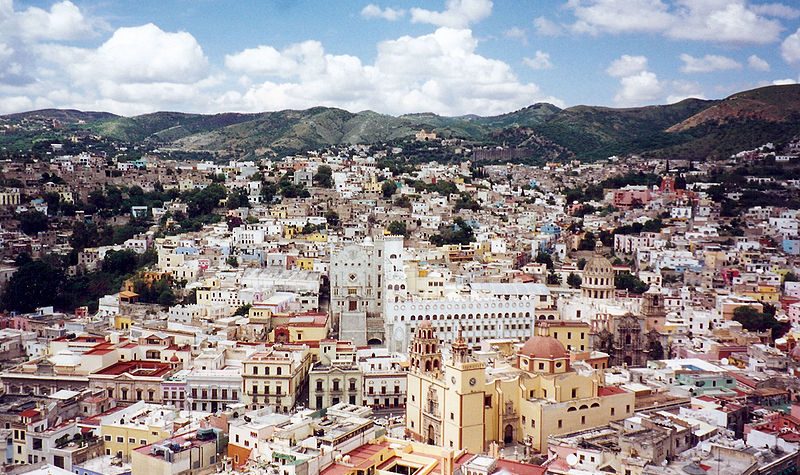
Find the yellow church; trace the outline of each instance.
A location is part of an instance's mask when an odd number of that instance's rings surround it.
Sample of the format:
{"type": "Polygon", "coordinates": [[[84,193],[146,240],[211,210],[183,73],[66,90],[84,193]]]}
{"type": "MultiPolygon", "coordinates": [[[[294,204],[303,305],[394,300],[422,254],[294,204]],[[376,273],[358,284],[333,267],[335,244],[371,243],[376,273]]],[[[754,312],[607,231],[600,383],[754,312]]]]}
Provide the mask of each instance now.
{"type": "Polygon", "coordinates": [[[568,351],[556,338],[545,336],[532,336],[510,362],[493,362],[489,365],[472,357],[465,341],[460,335],[452,344],[450,360],[443,363],[439,339],[428,321],[420,323],[410,346],[410,369],[407,380],[406,433],[415,440],[448,448],[479,453],[485,452],[493,440],[503,444],[521,443],[538,452],[546,450],[548,436],[606,424],[632,415],[634,408],[634,394],[614,386],[604,386],[604,372],[586,368],[572,370],[568,351]]]}

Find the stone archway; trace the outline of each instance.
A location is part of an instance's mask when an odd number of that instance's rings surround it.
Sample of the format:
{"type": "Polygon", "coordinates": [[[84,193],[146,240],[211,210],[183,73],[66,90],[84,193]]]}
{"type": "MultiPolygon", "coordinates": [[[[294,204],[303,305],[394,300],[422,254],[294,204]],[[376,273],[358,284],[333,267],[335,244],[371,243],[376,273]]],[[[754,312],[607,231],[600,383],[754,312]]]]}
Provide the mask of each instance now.
{"type": "Polygon", "coordinates": [[[436,435],[434,426],[432,424],[428,426],[427,437],[427,444],[430,445],[436,445],[436,435]]]}

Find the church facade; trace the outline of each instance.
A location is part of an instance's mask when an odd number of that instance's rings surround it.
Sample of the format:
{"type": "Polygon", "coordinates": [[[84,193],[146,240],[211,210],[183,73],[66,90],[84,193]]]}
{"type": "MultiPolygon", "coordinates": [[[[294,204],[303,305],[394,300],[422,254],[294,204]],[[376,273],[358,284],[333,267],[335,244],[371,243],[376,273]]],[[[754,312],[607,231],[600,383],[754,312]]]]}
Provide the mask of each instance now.
{"type": "Polygon", "coordinates": [[[492,441],[503,444],[522,443],[536,451],[546,450],[548,435],[570,432],[575,426],[594,427],[630,416],[634,409],[634,394],[616,387],[605,386],[603,372],[587,369],[575,370],[571,368],[569,354],[563,345],[553,337],[532,336],[510,360],[493,362],[491,367],[473,358],[464,339],[459,335],[451,345],[451,356],[444,362],[435,332],[428,322],[423,322],[417,329],[411,344],[411,364],[408,380],[406,418],[406,432],[412,439],[448,448],[465,449],[477,453],[485,451],[492,441]]]}

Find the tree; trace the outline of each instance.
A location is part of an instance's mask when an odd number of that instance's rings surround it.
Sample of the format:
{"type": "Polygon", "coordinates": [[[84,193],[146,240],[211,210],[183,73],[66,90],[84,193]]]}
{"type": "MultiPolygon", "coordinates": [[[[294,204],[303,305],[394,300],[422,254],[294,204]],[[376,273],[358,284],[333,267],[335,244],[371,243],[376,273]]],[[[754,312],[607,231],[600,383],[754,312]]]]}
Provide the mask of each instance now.
{"type": "Polygon", "coordinates": [[[390,180],[386,180],[388,181],[384,181],[381,187],[382,194],[385,199],[389,199],[394,195],[397,190],[397,186],[395,182],[390,180]]]}
{"type": "Polygon", "coordinates": [[[547,269],[554,269],[554,265],[551,254],[543,251],[539,251],[536,256],[535,261],[537,263],[546,265],[547,269]]]}
{"type": "Polygon", "coordinates": [[[558,273],[557,275],[552,269],[548,274],[546,279],[546,283],[549,285],[561,285],[562,281],[561,282],[561,277],[558,273]]]}
{"type": "Polygon", "coordinates": [[[132,250],[127,249],[118,251],[111,250],[106,253],[102,263],[102,271],[117,275],[124,275],[129,274],[135,271],[138,265],[138,255],[132,250]]]}
{"type": "Polygon", "coordinates": [[[231,267],[238,268],[239,264],[237,258],[234,256],[229,256],[226,260],[226,264],[231,267]]]}
{"type": "Polygon", "coordinates": [[[9,281],[2,298],[3,309],[22,312],[30,312],[39,307],[54,305],[65,281],[65,277],[61,269],[53,267],[42,261],[36,260],[27,262],[17,269],[9,281]]]}
{"type": "Polygon", "coordinates": [[[332,210],[328,210],[325,214],[324,216],[329,226],[333,227],[337,227],[340,223],[340,218],[337,212],[332,210]]]}
{"type": "Polygon", "coordinates": [[[21,231],[28,235],[35,235],[48,229],[48,216],[38,211],[33,210],[22,213],[19,217],[21,231]]]}
{"type": "Polygon", "coordinates": [[[615,276],[615,288],[619,290],[627,290],[634,294],[641,294],[647,291],[649,286],[638,278],[629,272],[624,272],[615,276]]]}
{"type": "Polygon", "coordinates": [[[185,193],[184,198],[188,206],[190,216],[211,214],[215,208],[219,205],[219,202],[227,196],[227,190],[221,185],[216,183],[199,190],[193,190],[185,193]]]}
{"type": "Polygon", "coordinates": [[[313,182],[317,185],[324,188],[330,188],[333,186],[332,173],[332,169],[327,165],[320,165],[317,169],[316,173],[313,177],[313,182]]]}
{"type": "Polygon", "coordinates": [[[571,271],[567,278],[566,282],[569,287],[574,288],[580,288],[582,283],[582,280],[580,276],[572,272],[571,271]]]}
{"type": "Polygon", "coordinates": [[[234,315],[241,316],[243,316],[248,315],[249,311],[252,306],[251,304],[246,304],[239,306],[234,313],[234,315]]]}
{"type": "Polygon", "coordinates": [[[404,195],[399,197],[394,201],[394,206],[400,207],[403,208],[410,209],[412,208],[412,204],[411,199],[407,196],[404,195]]]}
{"type": "Polygon", "coordinates": [[[583,270],[585,267],[587,263],[587,260],[584,258],[580,258],[577,263],[577,266],[579,270],[583,270]]]}
{"type": "Polygon", "coordinates": [[[47,203],[48,207],[48,214],[53,215],[58,214],[60,207],[61,202],[61,198],[59,194],[54,192],[49,192],[44,194],[43,199],[47,203]]]}
{"type": "Polygon", "coordinates": [[[268,181],[262,181],[261,193],[262,201],[267,204],[271,204],[275,199],[277,195],[278,191],[278,187],[274,182],[268,181]]]}
{"type": "Polygon", "coordinates": [[[102,190],[97,189],[90,192],[87,199],[88,203],[98,209],[102,209],[106,207],[106,198],[102,190]]]}
{"type": "Polygon", "coordinates": [[[227,209],[232,209],[230,210],[241,208],[249,208],[250,206],[249,197],[247,191],[243,188],[238,188],[228,194],[227,201],[227,209]]]}
{"type": "Polygon", "coordinates": [[[475,241],[474,231],[470,225],[465,222],[462,218],[458,217],[454,219],[452,226],[443,225],[440,229],[439,233],[430,237],[431,244],[438,246],[453,244],[465,245],[475,241]]]}
{"type": "Polygon", "coordinates": [[[777,321],[772,317],[764,313],[760,312],[751,306],[741,306],[734,309],[733,320],[742,324],[743,328],[749,331],[763,332],[764,331],[772,328],[777,321]]]}
{"type": "Polygon", "coordinates": [[[596,238],[592,232],[586,232],[580,241],[578,247],[579,250],[594,250],[596,246],[596,238]]]}
{"type": "Polygon", "coordinates": [[[408,237],[408,233],[407,228],[405,223],[400,221],[393,221],[387,226],[387,230],[391,235],[408,237]]]}

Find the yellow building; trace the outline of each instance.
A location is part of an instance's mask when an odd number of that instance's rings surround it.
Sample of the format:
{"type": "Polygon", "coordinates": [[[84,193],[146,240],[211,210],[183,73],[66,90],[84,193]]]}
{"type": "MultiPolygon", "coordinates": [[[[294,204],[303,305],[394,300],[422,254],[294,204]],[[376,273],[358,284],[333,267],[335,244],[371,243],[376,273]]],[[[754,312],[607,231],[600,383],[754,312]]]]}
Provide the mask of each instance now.
{"type": "Polygon", "coordinates": [[[120,330],[125,330],[129,329],[133,322],[132,315],[114,315],[114,325],[115,329],[120,330]]]}
{"type": "MultiPolygon", "coordinates": [[[[312,233],[305,236],[305,239],[312,242],[318,242],[323,243],[328,241],[328,237],[327,233],[323,233],[318,231],[312,233]]],[[[313,258],[312,261],[313,263],[313,258]]]]}
{"type": "Polygon", "coordinates": [[[570,352],[582,352],[589,350],[589,341],[590,325],[582,321],[559,320],[551,321],[544,320],[537,322],[535,329],[536,335],[555,338],[570,352]]]}
{"type": "Polygon", "coordinates": [[[308,257],[299,257],[295,259],[295,265],[297,269],[312,271],[314,267],[314,258],[308,257]]]}
{"type": "Polygon", "coordinates": [[[108,417],[100,426],[100,433],[104,443],[105,454],[119,457],[126,461],[130,459],[133,449],[170,437],[173,427],[173,423],[161,414],[172,414],[169,409],[163,406],[150,405],[140,402],[108,417]]]}
{"type": "Polygon", "coordinates": [[[270,406],[278,412],[286,413],[292,410],[302,389],[311,365],[311,354],[306,346],[296,346],[282,345],[267,348],[264,352],[256,353],[243,362],[242,376],[243,382],[243,395],[242,402],[253,410],[270,406]]]}
{"type": "Polygon", "coordinates": [[[20,204],[21,195],[19,189],[15,188],[8,188],[0,191],[0,206],[16,206],[20,204]]]}
{"type": "Polygon", "coordinates": [[[460,335],[452,345],[450,362],[443,363],[436,336],[429,322],[425,321],[419,326],[411,344],[407,394],[406,431],[411,438],[441,447],[480,453],[486,451],[491,442],[529,444],[535,450],[542,451],[546,448],[548,435],[566,433],[581,427],[586,428],[599,426],[630,416],[634,409],[634,394],[615,387],[605,387],[603,372],[597,370],[588,375],[579,374],[570,369],[570,357],[563,344],[553,337],[535,336],[528,340],[518,354],[506,361],[496,361],[489,373],[485,363],[472,359],[464,339],[460,335]]]}

